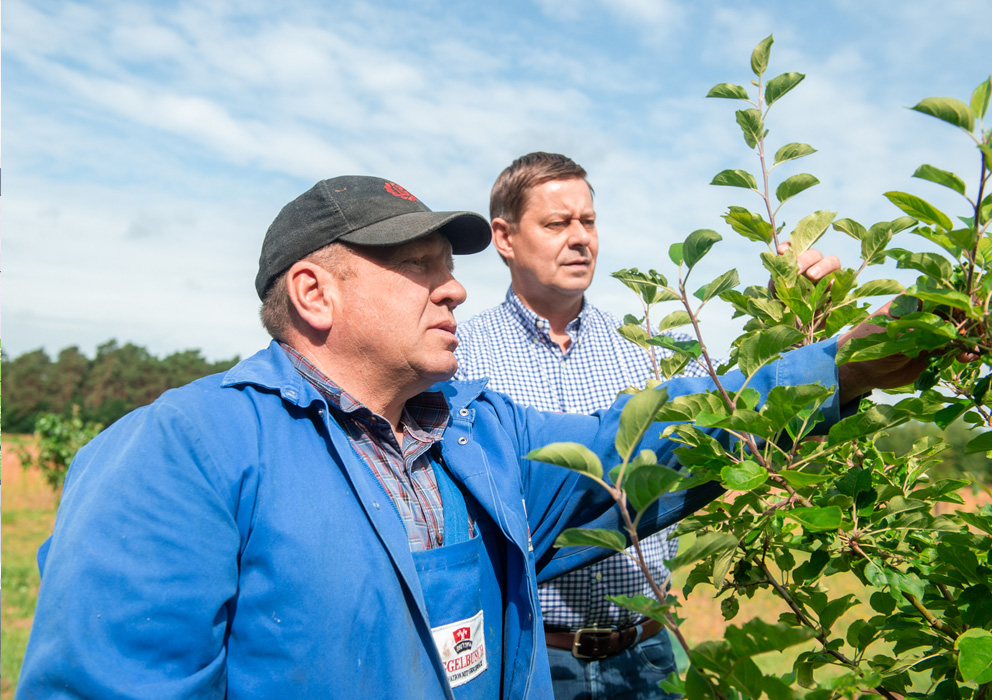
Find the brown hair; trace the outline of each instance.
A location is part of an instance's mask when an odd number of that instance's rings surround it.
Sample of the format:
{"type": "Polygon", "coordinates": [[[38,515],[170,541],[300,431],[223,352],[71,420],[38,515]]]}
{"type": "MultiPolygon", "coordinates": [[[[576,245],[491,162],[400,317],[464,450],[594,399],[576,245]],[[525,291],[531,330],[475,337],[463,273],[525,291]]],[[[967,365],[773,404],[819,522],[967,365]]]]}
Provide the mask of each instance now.
{"type": "MultiPolygon", "coordinates": [[[[282,342],[288,342],[287,334],[294,324],[296,312],[286,288],[286,280],[287,270],[277,276],[266,292],[259,313],[262,324],[271,337],[282,342]]],[[[303,259],[344,277],[348,271],[340,268],[339,252],[345,244],[341,242],[333,242],[308,255],[303,259]]]]}
{"type": "Polygon", "coordinates": [[[549,181],[576,178],[584,179],[592,194],[593,190],[586,179],[586,170],[565,155],[542,152],[535,152],[517,158],[498,177],[492,188],[490,202],[490,219],[502,218],[511,224],[516,224],[522,215],[528,190],[549,181]]]}

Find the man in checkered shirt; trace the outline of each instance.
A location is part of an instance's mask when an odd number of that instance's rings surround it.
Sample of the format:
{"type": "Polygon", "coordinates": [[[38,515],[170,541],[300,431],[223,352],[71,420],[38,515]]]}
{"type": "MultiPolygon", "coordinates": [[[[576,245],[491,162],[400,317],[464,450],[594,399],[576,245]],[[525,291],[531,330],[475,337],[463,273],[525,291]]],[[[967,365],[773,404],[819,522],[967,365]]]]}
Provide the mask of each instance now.
{"type": "MultiPolygon", "coordinates": [[[[500,174],[491,192],[490,211],[494,245],[511,272],[511,286],[503,303],[458,325],[457,379],[490,378],[488,387],[541,410],[587,413],[609,406],[620,391],[630,386],[643,387],[652,374],[649,354],[617,334],[618,319],[592,306],[583,296],[593,278],[598,248],[593,192],[583,168],[563,155],[536,152],[520,157],[500,174]]],[[[540,586],[539,591],[556,700],[612,698],[671,699],[657,684],[676,668],[670,637],[658,623],[609,602],[607,595],[653,595],[645,577],[631,559],[619,554],[540,586]],[[596,654],[581,653],[592,646],[596,654]]],[[[655,579],[661,584],[670,576],[663,560],[675,558],[679,542],[666,530],[642,541],[642,551],[655,579]]],[[[812,277],[821,277],[840,266],[833,256],[806,271],[812,277]]],[[[686,376],[706,376],[706,370],[693,360],[684,370],[686,376]]]]}

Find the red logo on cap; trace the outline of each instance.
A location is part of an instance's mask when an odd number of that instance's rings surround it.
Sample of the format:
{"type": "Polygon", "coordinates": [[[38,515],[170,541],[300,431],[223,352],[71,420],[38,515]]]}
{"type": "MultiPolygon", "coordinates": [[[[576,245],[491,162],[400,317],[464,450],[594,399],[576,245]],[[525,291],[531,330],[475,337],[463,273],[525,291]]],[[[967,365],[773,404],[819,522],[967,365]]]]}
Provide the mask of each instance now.
{"type": "Polygon", "coordinates": [[[392,182],[387,182],[385,185],[385,189],[391,194],[406,200],[413,201],[417,201],[417,198],[400,185],[392,182]]]}

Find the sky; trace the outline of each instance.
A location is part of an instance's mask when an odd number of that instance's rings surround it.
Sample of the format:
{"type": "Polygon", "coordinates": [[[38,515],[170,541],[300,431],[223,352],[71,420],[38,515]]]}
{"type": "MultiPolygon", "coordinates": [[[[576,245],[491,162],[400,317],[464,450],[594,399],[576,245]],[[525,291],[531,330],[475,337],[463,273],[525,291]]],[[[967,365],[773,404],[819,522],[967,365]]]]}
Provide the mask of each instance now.
{"type": "MultiPolygon", "coordinates": [[[[756,193],[709,184],[715,174],[728,168],[760,171],[734,120],[741,103],[704,97],[713,85],[728,82],[750,87],[750,50],[769,33],[775,37],[766,79],[791,70],[806,74],[804,82],[774,105],[767,124],[770,152],[791,141],[809,143],[818,153],[775,170],[773,179],[808,171],[822,182],[786,203],[777,219],[790,227],[812,211],[826,209],[868,225],[901,215],[882,193],[895,189],[923,196],[952,215],[964,214],[963,201],[911,175],[926,162],[974,181],[978,163],[972,143],[954,128],[906,108],[931,95],[967,100],[992,67],[986,28],[992,24],[992,4],[986,0],[824,0],[819,2],[722,0],[507,0],[503,2],[315,0],[179,0],[175,2],[4,0],[2,18],[2,205],[2,349],[9,358],[42,347],[52,356],[72,345],[89,355],[108,340],[141,345],[157,356],[194,348],[212,360],[251,355],[269,341],[258,320],[253,284],[262,237],[281,207],[321,179],[350,173],[394,179],[433,209],[487,212],[492,181],[516,156],[538,150],[564,153],[584,166],[595,189],[601,254],[588,300],[619,315],[640,312],[636,298],[608,273],[625,267],[654,268],[674,278],[667,248],[698,228],[714,229],[725,237],[693,273],[690,289],[736,267],[745,284],[764,283],[757,256],[763,248],[734,234],[720,217],[732,205],[761,208],[756,193]]],[[[462,320],[502,301],[510,278],[492,249],[455,260],[469,299],[455,314],[462,320]]],[[[739,327],[726,306],[712,304],[702,314],[703,333],[715,355],[724,354],[739,327]]],[[[830,233],[817,246],[857,267],[857,245],[841,233],[830,233]]],[[[913,281],[904,272],[880,266],[865,274],[913,281]]]]}

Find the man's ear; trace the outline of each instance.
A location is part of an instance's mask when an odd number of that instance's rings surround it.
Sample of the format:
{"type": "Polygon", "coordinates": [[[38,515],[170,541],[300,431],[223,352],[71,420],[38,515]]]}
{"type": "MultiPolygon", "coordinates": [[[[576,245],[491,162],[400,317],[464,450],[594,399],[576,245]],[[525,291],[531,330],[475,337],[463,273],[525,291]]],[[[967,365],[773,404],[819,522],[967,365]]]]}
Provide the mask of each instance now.
{"type": "Polygon", "coordinates": [[[289,298],[297,313],[305,324],[318,331],[329,331],[333,321],[335,281],[334,275],[319,265],[304,260],[297,262],[287,270],[286,281],[289,298]]]}
{"type": "Polygon", "coordinates": [[[505,259],[513,259],[513,239],[512,241],[513,227],[505,219],[499,218],[495,218],[492,222],[492,227],[493,245],[501,256],[505,259]]]}

